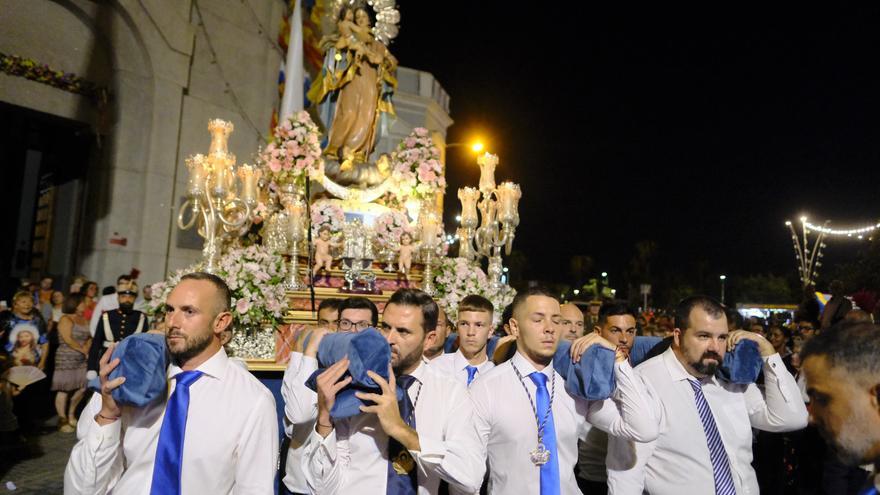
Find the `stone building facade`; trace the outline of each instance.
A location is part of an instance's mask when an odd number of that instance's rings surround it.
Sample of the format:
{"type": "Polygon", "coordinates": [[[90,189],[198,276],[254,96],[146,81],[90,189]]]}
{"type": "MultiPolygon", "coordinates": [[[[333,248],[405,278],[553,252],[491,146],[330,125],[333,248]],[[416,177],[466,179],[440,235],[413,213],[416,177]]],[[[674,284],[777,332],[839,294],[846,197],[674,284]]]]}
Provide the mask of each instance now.
{"type": "MultiPolygon", "coordinates": [[[[144,282],[153,282],[201,257],[199,250],[188,246],[176,225],[177,211],[185,193],[186,170],[184,159],[190,154],[208,151],[209,137],[205,126],[211,117],[232,121],[235,127],[229,150],[237,155],[239,163],[248,162],[269,131],[272,109],[278,106],[277,77],[282,54],[275,41],[286,3],[280,0],[0,0],[0,53],[26,57],[56,69],[76,74],[110,90],[108,103],[102,106],[80,95],[17,76],[0,73],[0,102],[88,125],[96,137],[85,178],[73,185],[61,183],[52,228],[56,237],[47,250],[50,258],[42,270],[59,276],[78,272],[105,285],[118,275],[137,267],[144,282]]],[[[399,118],[392,128],[391,141],[377,144],[379,149],[388,149],[416,126],[427,126],[442,143],[450,124],[448,96],[431,74],[401,67],[398,76],[401,85],[394,100],[399,118]]],[[[27,200],[20,217],[29,216],[27,200]]]]}

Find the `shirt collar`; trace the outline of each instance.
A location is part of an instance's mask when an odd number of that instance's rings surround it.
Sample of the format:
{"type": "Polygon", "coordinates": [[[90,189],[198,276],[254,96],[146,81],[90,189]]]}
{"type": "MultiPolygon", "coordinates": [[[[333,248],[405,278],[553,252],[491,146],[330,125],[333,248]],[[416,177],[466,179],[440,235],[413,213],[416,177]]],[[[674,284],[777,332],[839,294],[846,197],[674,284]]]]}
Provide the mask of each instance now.
{"type": "Polygon", "coordinates": [[[663,359],[673,381],[696,380],[704,383],[715,383],[715,376],[710,376],[700,379],[690,374],[684,367],[675,354],[671,345],[663,354],[663,359]]]}
{"type": "MultiPolygon", "coordinates": [[[[532,373],[537,371],[535,367],[531,363],[520,351],[517,351],[511,359],[510,361],[519,371],[523,378],[525,378],[532,373]]],[[[554,370],[552,362],[543,368],[540,372],[546,375],[548,379],[552,379],[554,375],[554,370]]]]}
{"type": "Polygon", "coordinates": [[[423,362],[420,362],[418,367],[409,375],[413,377],[420,383],[424,383],[424,378],[425,370],[427,365],[423,362]]]}
{"type": "MultiPolygon", "coordinates": [[[[463,354],[459,348],[453,355],[453,364],[456,371],[464,370],[471,365],[467,359],[463,354]]],[[[479,368],[485,364],[489,360],[487,359],[479,364],[474,366],[479,368]]]]}
{"type": "MultiPolygon", "coordinates": [[[[206,375],[222,380],[225,375],[229,359],[224,349],[222,347],[213,356],[195,369],[202,372],[206,375]]],[[[171,364],[168,369],[167,375],[170,380],[183,371],[180,367],[175,364],[171,364]]]]}

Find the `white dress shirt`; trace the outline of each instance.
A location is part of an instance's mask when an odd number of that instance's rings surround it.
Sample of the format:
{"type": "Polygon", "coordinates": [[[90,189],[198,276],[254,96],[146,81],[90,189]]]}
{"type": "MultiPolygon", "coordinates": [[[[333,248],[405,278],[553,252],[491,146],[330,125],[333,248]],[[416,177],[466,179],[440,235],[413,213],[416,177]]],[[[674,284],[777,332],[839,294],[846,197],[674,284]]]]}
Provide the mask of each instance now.
{"type": "MultiPolygon", "coordinates": [[[[635,371],[645,382],[652,399],[650,405],[659,424],[659,436],[656,441],[643,444],[633,444],[613,438],[609,438],[609,453],[607,459],[609,494],[640,494],[648,492],[654,495],[680,494],[685,486],[688,493],[715,493],[714,475],[703,425],[696,406],[694,390],[688,380],[695,378],[687,372],[670,347],[665,353],[641,364],[635,371]]],[[[737,495],[758,494],[760,489],[752,466],[752,428],[773,432],[793,431],[807,426],[807,412],[794,379],[786,369],[778,354],[764,358],[764,391],[754,384],[737,385],[712,377],[702,380],[703,394],[709,405],[727,454],[737,495]]]]}
{"type": "Polygon", "coordinates": [[[317,414],[317,393],[305,386],[305,382],[318,367],[317,359],[310,357],[306,357],[300,352],[291,352],[288,366],[283,377],[281,392],[285,403],[285,415],[284,422],[285,434],[291,439],[286,462],[285,476],[282,481],[290,491],[296,493],[308,493],[308,488],[302,466],[302,460],[308,438],[314,430],[317,414]]]}
{"type": "Polygon", "coordinates": [[[111,311],[119,308],[118,296],[115,292],[112,294],[103,295],[97,302],[92,314],[89,325],[89,329],[92,337],[94,337],[99,323],[104,312],[111,311]]]}
{"type": "MultiPolygon", "coordinates": [[[[530,453],[537,445],[537,427],[535,413],[523,384],[537,407],[536,387],[528,376],[537,369],[518,351],[510,360],[497,366],[471,385],[469,391],[474,401],[477,431],[483,456],[488,457],[490,473],[489,494],[540,493],[540,467],[531,462],[530,453]],[[514,364],[523,378],[521,382],[513,368],[514,364]]],[[[573,469],[577,460],[577,440],[581,424],[586,421],[612,434],[638,441],[648,441],[656,438],[656,421],[647,409],[647,396],[628,362],[615,363],[617,387],[612,398],[604,401],[589,401],[571,396],[566,392],[564,379],[549,365],[540,371],[548,377],[547,388],[551,392],[553,379],[556,388],[552,403],[554,426],[556,431],[561,495],[580,495],[573,469]]]]}
{"type": "MultiPolygon", "coordinates": [[[[455,352],[443,354],[431,361],[430,365],[435,369],[449,376],[453,377],[465,386],[469,386],[467,380],[468,376],[467,367],[471,365],[460,349],[455,352]]],[[[487,359],[480,364],[476,365],[477,369],[474,379],[475,380],[496,366],[487,359]]]]}
{"type": "MultiPolygon", "coordinates": [[[[464,386],[453,379],[434,370],[421,362],[419,367],[411,374],[416,380],[407,391],[415,407],[416,428],[421,451],[409,451],[415,462],[418,481],[418,493],[422,495],[436,494],[441,478],[449,482],[451,488],[457,487],[472,493],[480,489],[485,464],[480,457],[473,424],[473,405],[464,386]]],[[[388,463],[387,450],[389,437],[383,432],[376,414],[362,414],[354,417],[334,422],[334,430],[324,439],[314,431],[307,444],[303,467],[311,491],[322,495],[359,493],[368,494],[386,494],[388,463]]]]}
{"type": "MultiPolygon", "coordinates": [[[[252,375],[232,362],[222,349],[196,369],[205,373],[190,386],[190,398],[183,450],[181,477],[181,494],[273,494],[278,452],[278,431],[274,400],[271,392],[252,375]]],[[[78,442],[72,450],[65,473],[64,494],[95,494],[112,493],[130,495],[150,493],[156,450],[165,409],[165,401],[157,401],[143,408],[123,406],[121,419],[100,427],[93,418],[101,410],[101,394],[95,394],[84,411],[78,429],[78,442]]],[[[183,370],[173,364],[167,371],[172,392],[177,382],[171,379],[183,370]]]]}

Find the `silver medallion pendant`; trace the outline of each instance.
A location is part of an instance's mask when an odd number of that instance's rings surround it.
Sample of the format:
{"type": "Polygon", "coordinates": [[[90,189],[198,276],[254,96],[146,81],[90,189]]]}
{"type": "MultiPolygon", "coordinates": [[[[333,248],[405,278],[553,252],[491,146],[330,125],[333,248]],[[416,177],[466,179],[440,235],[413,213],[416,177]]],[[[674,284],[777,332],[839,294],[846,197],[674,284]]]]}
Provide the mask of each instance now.
{"type": "Polygon", "coordinates": [[[549,461],[551,455],[550,451],[546,449],[543,443],[539,443],[535,449],[530,452],[530,458],[533,463],[537,466],[541,466],[545,464],[549,461]]]}

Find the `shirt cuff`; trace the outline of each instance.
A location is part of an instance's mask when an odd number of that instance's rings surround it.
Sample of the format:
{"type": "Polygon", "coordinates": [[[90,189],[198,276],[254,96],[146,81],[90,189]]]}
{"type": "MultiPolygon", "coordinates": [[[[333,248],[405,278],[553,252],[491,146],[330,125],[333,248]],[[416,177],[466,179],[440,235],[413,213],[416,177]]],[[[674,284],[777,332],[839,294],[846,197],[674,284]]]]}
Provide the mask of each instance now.
{"type": "Polygon", "coordinates": [[[315,357],[307,356],[303,355],[301,365],[301,372],[308,372],[310,376],[310,374],[318,369],[318,362],[315,357]]]}
{"type": "Polygon", "coordinates": [[[770,371],[774,374],[776,374],[782,369],[786,369],[781,357],[777,352],[773,354],[763,358],[764,363],[765,371],[770,371]]]}
{"type": "Polygon", "coordinates": [[[441,440],[430,438],[426,438],[419,434],[420,450],[408,450],[417,463],[423,475],[427,475],[427,467],[425,463],[437,466],[441,464],[446,454],[446,448],[445,443],[441,440]]]}
{"type": "Polygon", "coordinates": [[[122,419],[120,418],[107,425],[99,425],[93,417],[90,421],[93,423],[89,428],[87,433],[86,442],[92,452],[96,452],[103,447],[104,448],[115,447],[119,444],[121,435],[121,423],[122,419]]]}
{"type": "Polygon", "coordinates": [[[790,402],[793,398],[791,393],[786,388],[784,381],[779,377],[783,373],[788,373],[787,369],[778,352],[771,355],[764,358],[765,387],[766,386],[771,384],[767,382],[773,382],[785,401],[790,402]]]}
{"type": "Polygon", "coordinates": [[[313,430],[311,434],[316,446],[331,463],[335,463],[337,456],[336,444],[337,445],[336,429],[334,428],[328,435],[327,437],[323,437],[315,431],[313,430]]]}

